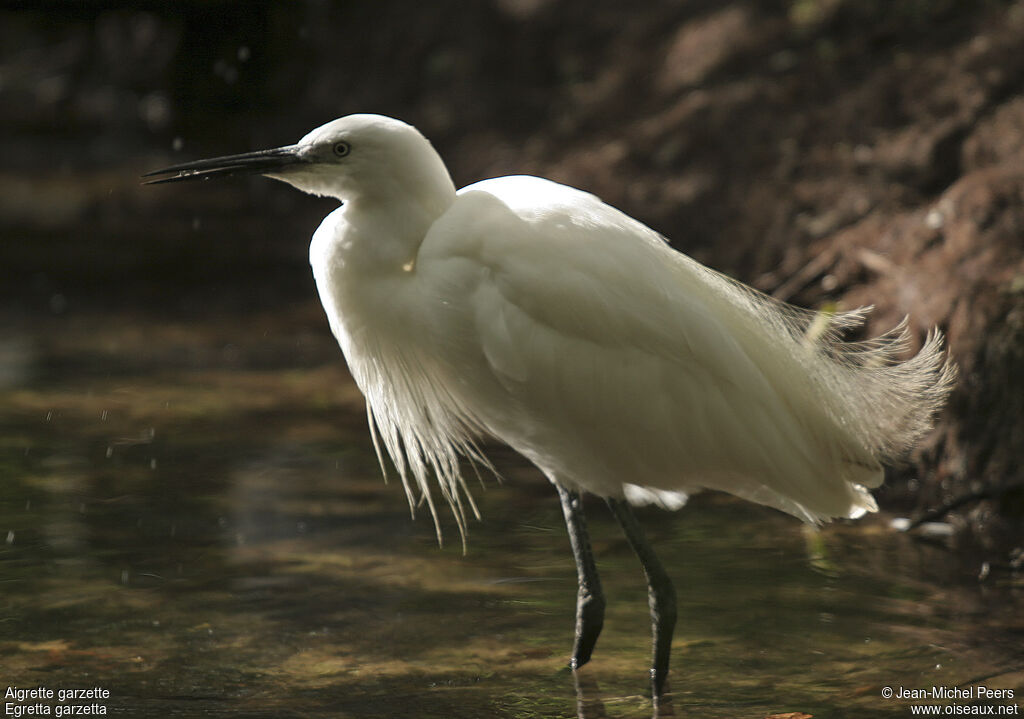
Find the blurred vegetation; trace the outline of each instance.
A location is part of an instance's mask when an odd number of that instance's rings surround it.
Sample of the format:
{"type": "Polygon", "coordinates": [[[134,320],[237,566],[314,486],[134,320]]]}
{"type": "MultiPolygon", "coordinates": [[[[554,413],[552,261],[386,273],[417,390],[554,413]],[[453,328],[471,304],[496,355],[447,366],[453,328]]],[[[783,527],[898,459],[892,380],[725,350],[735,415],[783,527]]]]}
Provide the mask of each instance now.
{"type": "Polygon", "coordinates": [[[167,161],[281,144],[334,117],[357,111],[382,112],[413,122],[436,143],[460,185],[491,175],[537,173],[590,190],[656,228],[694,257],[781,298],[808,306],[876,304],[871,332],[887,329],[908,313],[919,337],[933,324],[945,329],[962,370],[961,384],[935,435],[882,492],[883,503],[913,515],[960,501],[950,520],[981,543],[1019,544],[1024,414],[1019,378],[1024,346],[1024,52],[1024,4],[1019,0],[802,0],[651,2],[639,9],[610,0],[497,0],[474,2],[108,2],[7,3],[0,7],[0,229],[0,291],[10,323],[92,307],[130,304],[145,312],[198,313],[216,305],[226,313],[314,301],[305,258],[305,240],[330,205],[261,183],[239,183],[160,196],[137,187],[137,174],[167,161]]]}

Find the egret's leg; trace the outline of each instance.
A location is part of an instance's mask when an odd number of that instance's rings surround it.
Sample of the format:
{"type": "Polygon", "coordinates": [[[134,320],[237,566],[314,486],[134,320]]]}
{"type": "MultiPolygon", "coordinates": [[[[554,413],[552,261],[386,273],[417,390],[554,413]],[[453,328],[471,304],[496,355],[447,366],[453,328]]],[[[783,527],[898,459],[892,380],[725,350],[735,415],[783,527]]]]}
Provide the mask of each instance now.
{"type": "Polygon", "coordinates": [[[588,662],[603,626],[605,602],[587,530],[579,493],[565,488],[559,484],[555,483],[560,499],[578,574],[578,592],[574,648],[569,666],[575,671],[588,662]]]}
{"type": "Polygon", "coordinates": [[[663,691],[668,672],[672,638],[677,615],[675,590],[671,580],[660,561],[647,541],[640,525],[627,502],[623,500],[608,498],[607,503],[621,526],[631,546],[641,562],[647,579],[653,632],[653,661],[651,674],[654,696],[659,697],[663,691]]]}

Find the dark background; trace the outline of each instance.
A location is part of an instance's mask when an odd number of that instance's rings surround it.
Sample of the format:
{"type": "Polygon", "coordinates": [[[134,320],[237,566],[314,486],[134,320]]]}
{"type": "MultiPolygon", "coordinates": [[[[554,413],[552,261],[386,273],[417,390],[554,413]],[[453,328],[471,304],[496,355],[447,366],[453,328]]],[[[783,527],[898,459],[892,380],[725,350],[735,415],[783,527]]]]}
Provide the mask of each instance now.
{"type": "MultiPolygon", "coordinates": [[[[785,300],[806,306],[874,304],[870,333],[884,331],[909,314],[917,342],[935,324],[945,331],[961,371],[960,383],[935,432],[879,495],[883,505],[916,514],[950,505],[960,540],[1007,552],[1021,539],[1024,436],[1024,3],[992,0],[832,0],[647,2],[638,6],[609,1],[507,0],[448,2],[267,2],[5,3],[0,10],[0,328],[13,335],[112,308],[189,318],[216,311],[243,319],[263,308],[293,304],[316,327],[315,296],[306,259],[308,237],[332,204],[256,179],[174,190],[140,187],[137,175],[170,162],[291,143],[319,124],[352,112],[380,112],[414,123],[435,143],[460,186],[492,175],[537,173],[591,191],[652,226],[697,259],[785,300]]],[[[58,377],[60,366],[36,370],[58,377]]]]}

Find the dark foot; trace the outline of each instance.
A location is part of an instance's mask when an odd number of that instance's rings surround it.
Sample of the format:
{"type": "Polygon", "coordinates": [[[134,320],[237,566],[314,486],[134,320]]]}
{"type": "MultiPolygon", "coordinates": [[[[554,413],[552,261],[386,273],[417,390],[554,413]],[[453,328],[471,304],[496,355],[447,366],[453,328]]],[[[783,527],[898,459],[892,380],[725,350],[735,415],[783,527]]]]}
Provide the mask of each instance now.
{"type": "Polygon", "coordinates": [[[577,568],[579,585],[576,616],[575,639],[570,665],[573,670],[579,669],[589,661],[603,626],[605,603],[588,535],[579,493],[568,490],[556,483],[577,568]]]}
{"type": "Polygon", "coordinates": [[[628,503],[618,499],[608,499],[607,503],[621,526],[632,548],[640,560],[647,577],[653,636],[653,658],[651,672],[652,688],[656,703],[664,691],[669,668],[672,639],[677,616],[675,591],[670,578],[648,542],[628,503]]]}

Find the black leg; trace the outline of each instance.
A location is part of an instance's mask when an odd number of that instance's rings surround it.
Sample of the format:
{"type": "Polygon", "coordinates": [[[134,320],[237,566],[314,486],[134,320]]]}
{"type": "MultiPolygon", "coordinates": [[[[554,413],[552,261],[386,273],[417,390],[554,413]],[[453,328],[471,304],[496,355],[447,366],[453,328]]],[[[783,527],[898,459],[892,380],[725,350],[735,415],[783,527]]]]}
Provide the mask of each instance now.
{"type": "Polygon", "coordinates": [[[675,590],[670,578],[648,542],[628,503],[623,500],[608,498],[607,502],[642,565],[647,578],[653,633],[653,660],[651,674],[654,698],[656,702],[663,692],[668,672],[672,638],[677,615],[675,590]]]}
{"type": "Polygon", "coordinates": [[[567,489],[556,483],[577,568],[579,588],[577,602],[575,640],[570,666],[575,671],[588,662],[603,626],[605,602],[587,531],[579,493],[567,489]]]}

